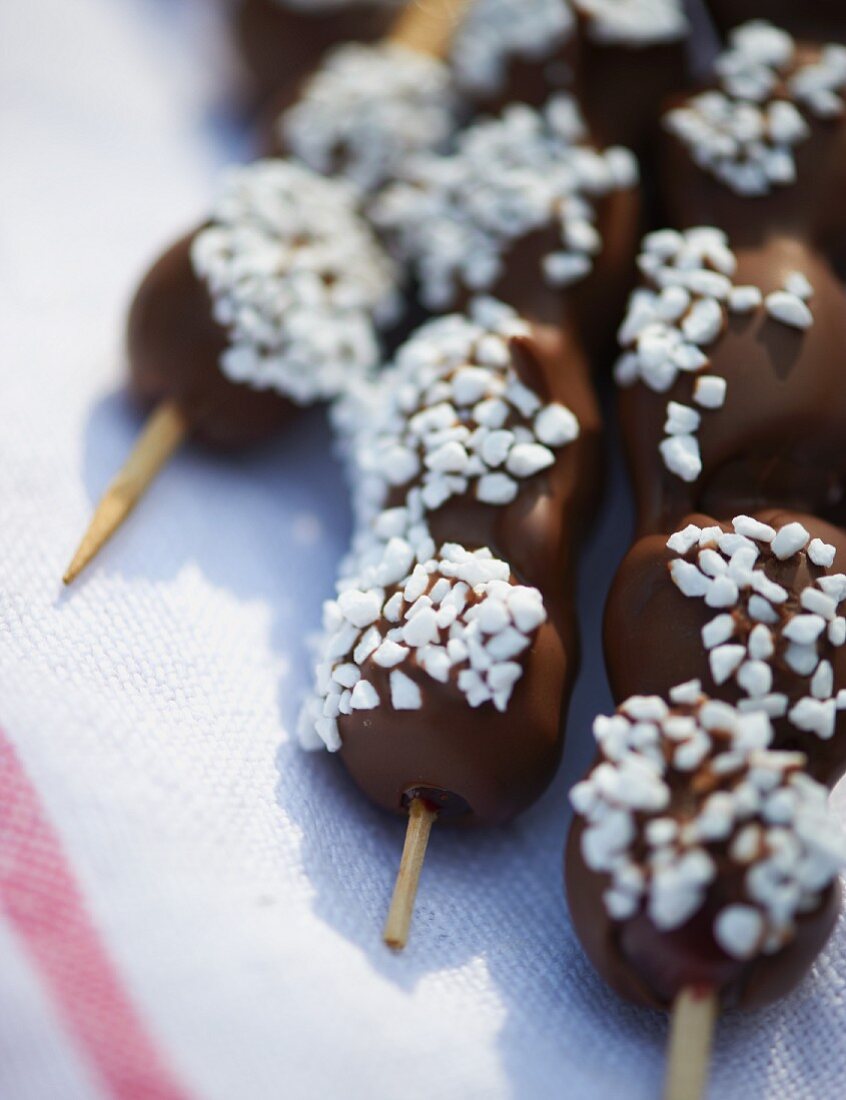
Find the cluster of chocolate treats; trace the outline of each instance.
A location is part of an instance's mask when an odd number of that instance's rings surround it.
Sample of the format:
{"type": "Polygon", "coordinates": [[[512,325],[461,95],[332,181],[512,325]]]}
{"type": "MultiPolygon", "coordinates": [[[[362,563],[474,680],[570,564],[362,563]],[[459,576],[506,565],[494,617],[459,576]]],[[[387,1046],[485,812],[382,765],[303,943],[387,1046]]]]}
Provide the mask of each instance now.
{"type": "Polygon", "coordinates": [[[466,120],[474,113],[497,113],[509,102],[541,107],[557,92],[577,92],[594,136],[603,144],[620,142],[640,148],[653,135],[661,99],[684,82],[689,24],[682,0],[466,0],[444,61],[416,56],[392,43],[371,45],[375,8],[383,18],[395,0],[343,0],[307,5],[298,0],[242,0],[237,19],[245,60],[257,90],[266,99],[271,92],[274,146],[304,156],[313,167],[356,165],[352,173],[370,184],[374,162],[385,165],[384,126],[393,131],[400,151],[442,146],[450,117],[466,120]],[[295,42],[301,53],[296,63],[267,72],[260,55],[270,46],[269,36],[280,39],[279,56],[295,42]],[[336,27],[339,8],[357,24],[353,44],[334,47],[329,27],[336,27]],[[265,35],[258,50],[243,31],[261,23],[265,35]],[[302,67],[303,54],[311,51],[311,65],[326,55],[313,78],[302,67]],[[315,33],[301,32],[305,22],[315,33]]]}
{"type": "Polygon", "coordinates": [[[628,999],[667,1009],[683,989],[703,986],[718,991],[722,1002],[757,1006],[784,994],[804,975],[833,928],[839,905],[838,872],[846,860],[846,840],[832,826],[825,788],[807,775],[803,753],[772,750],[769,720],[762,711],[745,712],[704,695],[698,680],[673,687],[665,700],[656,695],[633,696],[622,703],[615,716],[596,720],[599,761],[571,795],[577,816],[567,847],[567,887],[573,921],[589,956],[610,985],[628,999]]]}
{"type": "Polygon", "coordinates": [[[628,149],[594,149],[575,100],[560,94],[539,111],[520,104],[464,130],[449,153],[421,152],[369,206],[370,217],[429,310],[462,309],[419,327],[380,376],[350,388],[333,410],[347,461],[357,520],[352,549],[341,569],[335,598],[326,604],[314,691],[301,716],[300,734],[305,746],[335,749],[357,783],[375,803],[403,815],[413,800],[423,798],[446,820],[485,824],[507,821],[538,797],[554,774],[561,753],[563,710],[578,659],[573,601],[576,544],[596,504],[600,480],[599,417],[588,366],[589,316],[599,316],[607,286],[623,284],[637,219],[637,164],[628,149]],[[602,232],[611,224],[616,246],[609,249],[602,232]]]}
{"type": "MultiPolygon", "coordinates": [[[[761,21],[734,29],[709,86],[658,107],[669,91],[685,84],[688,23],[681,0],[475,0],[449,37],[403,20],[433,17],[428,5],[412,5],[397,23],[395,0],[242,0],[237,9],[240,38],[262,96],[274,96],[271,157],[230,173],[210,218],[165,254],[142,283],[129,317],[130,371],[139,397],[173,406],[189,431],[219,445],[240,446],[281,429],[301,405],[329,401],[355,504],[355,536],[325,610],[313,688],[299,722],[303,745],[336,752],[367,797],[396,814],[423,803],[443,820],[490,825],[510,820],[543,792],[561,757],[563,713],[579,657],[573,600],[578,542],[600,495],[600,419],[588,364],[605,359],[609,318],[623,315],[616,368],[620,416],[638,508],[638,538],[618,572],[606,610],[606,661],[619,712],[595,723],[599,760],[572,793],[576,816],[567,851],[568,892],[574,924],[598,970],[626,997],[665,1008],[688,986],[708,986],[726,1003],[759,1004],[788,990],[807,969],[833,925],[845,847],[826,812],[826,789],[846,767],[846,578],[844,412],[835,356],[846,346],[846,295],[834,268],[846,244],[846,51],[841,43],[800,42],[761,21]],[[637,244],[641,211],[638,160],[659,150],[664,227],[637,244]],[[642,278],[624,310],[635,266],[642,278]]],[[[818,31],[828,6],[818,0],[793,13],[796,28],[818,31]]]]}
{"type": "Polygon", "coordinates": [[[833,365],[846,342],[846,293],[835,272],[844,229],[842,203],[824,208],[825,197],[842,194],[846,171],[846,48],[800,42],[766,22],[737,27],[717,61],[715,85],[674,101],[664,115],[663,198],[672,226],[646,236],[638,261],[643,284],[633,292],[619,335],[619,411],[638,508],[638,538],[618,570],[606,607],[604,651],[618,713],[595,722],[598,762],[571,794],[576,814],[565,859],[568,897],[576,929],[597,969],[620,994],[639,1002],[666,1008],[686,989],[706,987],[724,1004],[761,1005],[785,993],[806,973],[835,923],[846,841],[826,809],[827,790],[846,770],[846,544],[843,532],[842,402],[833,365]]]}
{"type": "Polygon", "coordinates": [[[626,148],[596,149],[574,99],[559,93],[541,110],[519,105],[465,129],[449,152],[417,152],[400,177],[373,191],[364,220],[358,188],[290,160],[266,159],[229,173],[210,219],[163,257],[144,280],[130,314],[130,360],[134,387],[145,399],[177,402],[196,433],[214,442],[239,443],[279,428],[298,406],[329,400],[358,515],[356,536],[324,618],[314,694],[302,712],[303,744],[337,750],[353,777],[376,803],[403,814],[412,798],[423,796],[445,816],[483,824],[507,820],[535,800],[554,775],[562,745],[562,712],[578,660],[572,593],[578,540],[597,503],[600,480],[599,416],[587,361],[609,292],[622,297],[637,235],[638,167],[626,148]],[[424,324],[398,349],[394,364],[378,374],[379,330],[395,318],[399,287],[410,279],[428,311],[460,310],[424,324]]]}
{"type": "Polygon", "coordinates": [[[473,295],[483,293],[506,301],[526,318],[558,322],[563,310],[562,288],[571,287],[566,326],[573,341],[593,351],[606,306],[624,298],[637,231],[639,173],[634,155],[621,146],[598,150],[573,95],[559,93],[538,109],[512,103],[498,116],[455,130],[461,115],[445,63],[394,40],[371,46],[349,44],[336,51],[280,120],[276,155],[228,172],[211,217],[162,256],[142,283],[129,316],[130,383],[142,403],[173,402],[193,435],[228,447],[250,442],[281,429],[296,407],[332,399],[374,370],[386,346],[394,345],[421,313],[465,308],[473,295]],[[398,329],[402,292],[412,287],[416,301],[398,329]]]}

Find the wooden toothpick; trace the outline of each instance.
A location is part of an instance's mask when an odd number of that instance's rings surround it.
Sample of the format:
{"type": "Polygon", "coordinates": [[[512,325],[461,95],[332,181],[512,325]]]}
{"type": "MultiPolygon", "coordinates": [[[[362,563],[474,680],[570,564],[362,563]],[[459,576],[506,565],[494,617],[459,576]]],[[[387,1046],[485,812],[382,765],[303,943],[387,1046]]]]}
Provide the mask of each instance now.
{"type": "Polygon", "coordinates": [[[410,0],[397,18],[387,40],[421,53],[440,59],[448,55],[453,37],[461,19],[474,0],[410,0]]]}
{"type": "Polygon", "coordinates": [[[392,948],[402,949],[406,946],[421,872],[432,826],[438,814],[420,797],[411,800],[406,836],[399,871],[383,935],[384,942],[392,948]]]}
{"type": "Polygon", "coordinates": [[[664,1100],[700,1100],[704,1097],[707,1080],[714,1027],[718,1009],[717,997],[713,989],[706,987],[690,987],[680,992],[673,1006],[670,1025],[668,1060],[664,1100]]]}
{"type": "Polygon", "coordinates": [[[96,555],[122,524],[138,502],[159,471],[183,441],[188,433],[188,423],[184,414],[174,402],[165,402],[159,406],[149,419],[129,458],[109,486],[97,507],[89,526],[63,578],[64,584],[70,584],[96,555]]]}

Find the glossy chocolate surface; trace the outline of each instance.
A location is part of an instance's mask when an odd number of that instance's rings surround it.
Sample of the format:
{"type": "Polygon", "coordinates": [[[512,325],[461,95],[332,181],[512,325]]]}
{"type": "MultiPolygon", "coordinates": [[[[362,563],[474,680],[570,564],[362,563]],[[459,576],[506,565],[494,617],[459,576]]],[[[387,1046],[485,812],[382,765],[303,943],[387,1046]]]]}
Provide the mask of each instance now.
{"type": "MultiPolygon", "coordinates": [[[[412,794],[423,788],[436,805],[444,798],[444,817],[465,824],[499,824],[525,809],[545,790],[558,765],[563,742],[562,707],[572,685],[578,659],[573,597],[575,544],[597,499],[600,464],[599,415],[584,360],[563,331],[549,326],[517,340],[516,367],[521,379],[534,387],[544,401],[564,402],[580,419],[581,437],[558,452],[555,465],[525,481],[513,503],[502,508],[465,497],[454,499],[428,517],[435,542],[458,541],[469,549],[488,546],[494,555],[510,562],[517,582],[540,588],[550,616],[526,657],[524,675],[517,685],[504,715],[487,703],[473,710],[454,684],[437,684],[407,664],[402,669],[418,683],[425,702],[421,710],[401,713],[387,707],[340,717],[341,757],[356,783],[375,803],[400,814],[412,794]]],[[[389,695],[386,669],[367,668],[380,695],[389,695]]]]}
{"type": "MultiPolygon", "coordinates": [[[[657,694],[665,698],[673,686],[697,678],[708,696],[735,705],[744,697],[733,677],[720,684],[715,684],[700,630],[719,613],[702,600],[685,596],[671,579],[668,564],[679,556],[666,548],[668,533],[646,536],[634,545],[622,563],[614,581],[606,605],[604,632],[606,665],[614,698],[619,702],[635,694],[657,694]]],[[[805,555],[768,563],[767,575],[791,593],[785,610],[798,611],[798,594],[820,576],[846,568],[846,532],[805,514],[771,509],[756,513],[756,518],[777,528],[799,521],[812,535],[835,547],[837,553],[831,571],[815,567],[805,555]]],[[[773,748],[804,751],[808,758],[808,773],[832,787],[846,770],[846,714],[838,712],[836,733],[829,741],[795,728],[786,717],[773,719],[773,748]]],[[[808,679],[799,677],[778,657],[768,662],[774,673],[772,691],[787,694],[791,705],[808,693],[808,679]]],[[[835,692],[846,685],[846,647],[828,647],[825,656],[833,664],[835,692]]],[[[680,529],[690,522],[703,527],[718,525],[729,531],[732,524],[695,514],[682,520],[680,529]]]]}
{"type": "MultiPolygon", "coordinates": [[[[825,119],[805,110],[803,116],[810,129],[810,136],[792,148],[796,166],[796,183],[776,186],[769,194],[757,196],[739,194],[694,163],[689,149],[675,136],[665,132],[662,140],[660,174],[663,207],[666,223],[680,229],[703,225],[715,226],[727,232],[734,248],[760,247],[774,238],[789,237],[804,241],[833,259],[842,258],[846,252],[846,207],[841,199],[846,192],[846,114],[825,119]]],[[[796,62],[804,64],[816,61],[820,55],[820,47],[797,44],[796,62]]],[[[664,104],[664,112],[687,102],[691,95],[687,93],[664,104]]]]}
{"type": "Polygon", "coordinates": [[[686,83],[687,66],[685,41],[636,46],[597,44],[588,39],[583,44],[581,74],[585,114],[600,145],[624,144],[640,152],[651,147],[658,136],[661,105],[671,93],[686,83]]]}
{"type": "MultiPolygon", "coordinates": [[[[339,721],[343,743],[339,754],[352,778],[372,802],[397,813],[404,813],[408,799],[421,792],[440,810],[442,820],[467,825],[492,825],[505,823],[532,804],[546,788],[559,764],[563,743],[561,724],[562,703],[574,677],[575,654],[566,653],[555,625],[548,621],[541,629],[527,655],[525,673],[516,686],[505,714],[499,712],[489,703],[473,709],[454,683],[435,685],[418,669],[405,668],[406,674],[419,685],[425,702],[421,711],[397,711],[387,708],[355,712],[339,721]]],[[[367,662],[366,671],[378,692],[388,694],[388,672],[367,662]]]]}
{"type": "Polygon", "coordinates": [[[771,318],[760,310],[748,315],[732,315],[723,334],[705,349],[710,361],[709,372],[728,380],[724,407],[704,412],[698,434],[703,466],[700,476],[690,485],[671,473],[659,454],[668,400],[690,405],[695,375],[681,375],[667,393],[657,393],[640,382],[619,392],[619,411],[638,509],[640,533],[675,531],[682,516],[695,510],[727,518],[769,506],[793,508],[840,522],[844,513],[846,405],[839,365],[846,342],[846,293],[826,261],[799,242],[781,237],[756,250],[738,249],[735,285],[754,283],[765,295],[782,287],[789,272],[804,272],[815,290],[810,303],[814,323],[804,332],[771,318]]]}
{"type": "Polygon", "coordinates": [[[187,235],[163,254],[144,278],[131,305],[128,318],[127,341],[131,392],[143,405],[151,407],[165,400],[174,400],[188,417],[194,437],[204,442],[225,448],[243,447],[271,436],[295,415],[298,408],[274,391],[261,391],[227,380],[218,363],[228,341],[226,331],[213,319],[211,299],[204,283],[195,275],[189,254],[194,234],[187,235]]]}

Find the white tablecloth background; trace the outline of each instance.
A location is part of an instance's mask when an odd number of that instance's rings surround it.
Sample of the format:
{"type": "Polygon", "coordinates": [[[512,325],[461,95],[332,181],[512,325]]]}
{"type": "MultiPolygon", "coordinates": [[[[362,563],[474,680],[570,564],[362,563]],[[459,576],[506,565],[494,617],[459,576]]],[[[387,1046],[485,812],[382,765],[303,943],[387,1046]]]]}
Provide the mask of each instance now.
{"type": "MultiPolygon", "coordinates": [[[[89,575],[65,595],[58,580],[96,499],[138,432],[138,420],[119,393],[121,317],[135,279],[157,249],[208,205],[219,165],[245,148],[220,94],[226,83],[208,9],[178,0],[4,0],[0,8],[0,720],[56,831],[99,933],[150,1037],[188,1096],[207,1100],[357,1098],[655,1097],[663,1074],[665,1020],[620,1004],[595,977],[572,934],[562,899],[560,856],[566,828],[566,790],[590,757],[589,720],[609,703],[599,656],[599,613],[606,584],[629,535],[624,492],[615,473],[613,500],[588,550],[582,583],[586,668],[573,708],[565,770],[537,807],[508,829],[466,836],[436,829],[425,869],[411,945],[397,958],[378,939],[402,843],[402,825],[371,808],[348,783],[336,758],[300,754],[291,733],[307,670],[302,638],[316,625],[350,526],[347,504],[322,417],[310,415],[285,440],[233,461],[186,448],[89,575]]],[[[846,929],[841,925],[810,979],[788,1000],[764,1014],[728,1017],[720,1025],[713,1080],[714,1097],[841,1097],[846,1087],[846,929]]],[[[153,1096],[105,1085],[52,1005],[49,984],[0,904],[0,1095],[6,1100],[153,1096]]]]}

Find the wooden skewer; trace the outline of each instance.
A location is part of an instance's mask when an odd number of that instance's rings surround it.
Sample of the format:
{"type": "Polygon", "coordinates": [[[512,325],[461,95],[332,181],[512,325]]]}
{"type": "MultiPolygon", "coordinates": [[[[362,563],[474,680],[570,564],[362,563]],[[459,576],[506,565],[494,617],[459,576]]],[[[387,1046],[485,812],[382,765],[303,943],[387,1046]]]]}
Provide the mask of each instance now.
{"type": "Polygon", "coordinates": [[[392,948],[402,949],[406,946],[421,872],[432,826],[438,814],[419,796],[410,802],[408,824],[400,866],[383,936],[384,942],[392,948]]]}
{"type": "Polygon", "coordinates": [[[706,986],[685,988],[676,998],[671,1015],[668,1056],[668,1065],[665,1085],[664,1100],[701,1100],[705,1093],[714,1027],[718,1009],[717,997],[713,989],[706,986]]]}
{"type": "Polygon", "coordinates": [[[175,403],[167,401],[161,404],[150,417],[129,458],[109,486],[97,507],[87,530],[63,578],[65,584],[71,583],[119,528],[138,502],[159,471],[186,437],[189,427],[186,417],[175,403]]]}
{"type": "Polygon", "coordinates": [[[438,58],[445,57],[449,51],[456,28],[464,13],[475,0],[410,0],[397,18],[388,36],[388,41],[399,44],[417,52],[438,58]]]}

